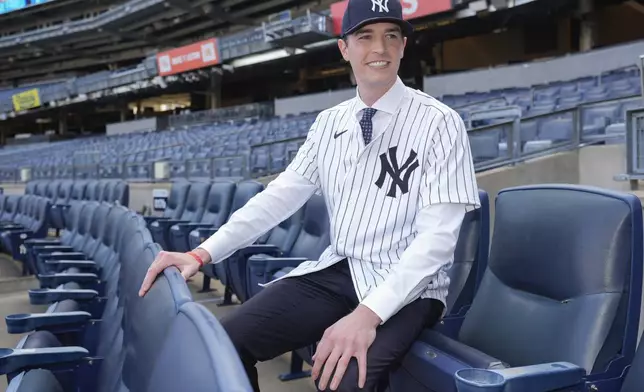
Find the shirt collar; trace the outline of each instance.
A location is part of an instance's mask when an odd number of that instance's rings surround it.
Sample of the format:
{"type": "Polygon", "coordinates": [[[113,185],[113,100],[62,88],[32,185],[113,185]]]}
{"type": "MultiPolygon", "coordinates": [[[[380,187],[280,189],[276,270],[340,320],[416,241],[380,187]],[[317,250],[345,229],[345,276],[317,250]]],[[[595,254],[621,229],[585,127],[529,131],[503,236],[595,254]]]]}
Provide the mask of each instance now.
{"type": "MultiPolygon", "coordinates": [[[[385,112],[393,115],[396,111],[405,93],[406,88],[399,76],[393,86],[378,100],[371,107],[379,111],[385,112]]],[[[354,107],[354,115],[358,116],[362,110],[368,107],[360,97],[358,89],[356,87],[356,104],[354,107]]]]}

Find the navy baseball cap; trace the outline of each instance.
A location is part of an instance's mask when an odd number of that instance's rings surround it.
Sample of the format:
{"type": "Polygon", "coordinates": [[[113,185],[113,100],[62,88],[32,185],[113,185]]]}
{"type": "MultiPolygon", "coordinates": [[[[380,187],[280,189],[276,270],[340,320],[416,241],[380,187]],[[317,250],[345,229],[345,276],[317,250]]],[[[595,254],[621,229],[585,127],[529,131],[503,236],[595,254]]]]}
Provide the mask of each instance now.
{"type": "Polygon", "coordinates": [[[413,35],[413,26],[403,18],[402,6],[399,0],[349,0],[342,22],[342,37],[346,36],[369,24],[381,22],[389,22],[397,24],[401,27],[403,35],[408,36],[413,35]]]}

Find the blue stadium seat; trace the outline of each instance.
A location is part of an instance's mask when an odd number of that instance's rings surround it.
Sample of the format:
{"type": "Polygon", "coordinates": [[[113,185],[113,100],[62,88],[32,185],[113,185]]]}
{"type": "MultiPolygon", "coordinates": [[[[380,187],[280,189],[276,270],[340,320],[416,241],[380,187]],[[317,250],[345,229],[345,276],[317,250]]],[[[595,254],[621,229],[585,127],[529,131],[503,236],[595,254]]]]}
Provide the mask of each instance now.
{"type": "Polygon", "coordinates": [[[189,249],[196,249],[206,238],[202,238],[200,232],[209,233],[216,229],[220,228],[228,219],[230,215],[236,190],[236,183],[229,181],[215,181],[212,185],[209,193],[205,210],[200,223],[186,226],[190,231],[188,235],[189,249]]]}
{"type": "Polygon", "coordinates": [[[210,182],[193,182],[186,203],[186,207],[180,220],[172,220],[164,221],[163,224],[167,224],[167,240],[168,250],[184,252],[189,251],[188,234],[192,225],[201,223],[207,211],[209,197],[212,185],[210,182]],[[190,215],[186,216],[186,211],[191,211],[190,215]]]}
{"type": "MultiPolygon", "coordinates": [[[[239,209],[245,205],[252,198],[264,190],[264,185],[257,181],[250,180],[244,181],[237,184],[230,209],[226,221],[239,209]]],[[[204,274],[203,290],[209,290],[210,279],[214,278],[219,279],[226,288],[224,303],[229,305],[231,296],[230,290],[228,287],[228,277],[225,266],[220,263],[214,264],[208,264],[201,269],[204,274]]],[[[210,228],[201,228],[197,229],[201,238],[207,238],[213,235],[220,227],[212,227],[210,228]]]]}
{"type": "Polygon", "coordinates": [[[301,229],[295,241],[289,251],[278,257],[267,254],[255,254],[248,258],[246,272],[246,292],[250,298],[262,290],[260,285],[273,280],[273,275],[284,267],[295,267],[306,260],[317,260],[330,244],[330,225],[327,208],[323,196],[315,194],[306,204],[301,229]]]}
{"type": "MultiPolygon", "coordinates": [[[[642,283],[642,205],[637,197],[587,187],[567,185],[522,186],[505,190],[497,196],[494,232],[487,270],[456,339],[434,331],[424,331],[403,362],[400,370],[391,381],[391,391],[456,391],[455,374],[462,370],[461,377],[466,379],[482,373],[495,372],[506,378],[505,390],[578,390],[593,384],[597,390],[618,390],[625,371],[633,359],[638,336],[642,283]]],[[[483,387],[484,375],[479,383],[471,378],[470,383],[483,387]]]]}
{"type": "Polygon", "coordinates": [[[198,222],[204,213],[206,200],[211,184],[206,182],[192,182],[190,186],[181,215],[176,219],[160,219],[150,223],[149,228],[154,240],[165,250],[174,250],[170,237],[170,228],[180,223],[185,223],[198,222]]]}
{"type": "Polygon", "coordinates": [[[236,189],[236,183],[229,181],[218,181],[213,183],[205,197],[204,206],[204,211],[200,220],[187,223],[180,223],[171,227],[169,232],[172,249],[176,251],[185,252],[195,248],[191,246],[191,237],[199,237],[199,230],[210,230],[218,228],[225,222],[230,214],[236,189]]]}
{"type": "Polygon", "coordinates": [[[184,180],[174,181],[171,187],[166,205],[162,216],[145,216],[144,218],[149,225],[155,221],[165,219],[179,219],[179,218],[183,212],[190,187],[190,183],[184,180]]]}
{"type": "MultiPolygon", "coordinates": [[[[229,285],[232,292],[240,302],[245,302],[251,297],[247,285],[247,263],[249,258],[256,255],[279,257],[285,257],[290,254],[298,239],[305,223],[304,216],[309,204],[313,205],[311,208],[317,212],[314,205],[321,202],[324,206],[323,198],[319,195],[290,217],[271,230],[266,240],[259,244],[255,244],[240,250],[236,252],[223,262],[229,277],[229,285]]],[[[315,217],[309,214],[309,221],[315,217]]]]}
{"type": "MultiPolygon", "coordinates": [[[[481,207],[466,214],[460,230],[457,244],[455,250],[454,263],[450,271],[450,286],[444,318],[433,328],[448,336],[456,336],[467,312],[474,298],[487,266],[490,235],[490,221],[489,198],[487,192],[479,189],[479,196],[481,203],[481,207]]],[[[312,364],[312,356],[317,346],[313,345],[308,347],[301,348],[292,353],[289,373],[280,375],[282,381],[292,380],[309,376],[311,372],[303,371],[303,361],[312,364]]],[[[285,275],[294,268],[290,266],[282,268],[273,275],[272,279],[277,279],[285,275]]],[[[256,289],[255,294],[260,290],[256,289]]]]}
{"type": "Polygon", "coordinates": [[[33,273],[37,272],[30,268],[23,248],[24,242],[30,239],[37,239],[46,237],[49,227],[49,213],[51,204],[48,198],[29,195],[22,196],[22,205],[25,206],[25,214],[16,217],[16,225],[12,226],[3,225],[0,229],[0,240],[2,245],[2,249],[14,259],[23,262],[23,274],[33,273]]]}

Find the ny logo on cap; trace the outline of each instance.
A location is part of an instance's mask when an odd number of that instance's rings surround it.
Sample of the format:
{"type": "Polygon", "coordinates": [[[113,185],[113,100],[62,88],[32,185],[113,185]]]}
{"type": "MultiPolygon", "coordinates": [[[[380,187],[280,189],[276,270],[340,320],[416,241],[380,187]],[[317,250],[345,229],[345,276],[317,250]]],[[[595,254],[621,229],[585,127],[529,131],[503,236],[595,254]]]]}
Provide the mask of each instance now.
{"type": "Polygon", "coordinates": [[[388,1],[390,0],[371,0],[372,2],[372,11],[376,13],[376,7],[378,7],[378,12],[382,13],[383,12],[389,12],[388,5],[388,1]]]}

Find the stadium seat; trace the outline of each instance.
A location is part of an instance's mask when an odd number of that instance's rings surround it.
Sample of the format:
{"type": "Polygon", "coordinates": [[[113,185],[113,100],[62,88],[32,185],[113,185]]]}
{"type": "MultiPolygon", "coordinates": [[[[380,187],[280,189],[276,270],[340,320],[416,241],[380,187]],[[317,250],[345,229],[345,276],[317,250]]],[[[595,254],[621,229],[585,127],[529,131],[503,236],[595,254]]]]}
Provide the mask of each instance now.
{"type": "Polygon", "coordinates": [[[456,385],[469,385],[469,391],[492,390],[484,381],[494,381],[498,374],[505,378],[505,390],[577,390],[591,384],[598,390],[618,390],[623,375],[633,359],[638,336],[642,283],[642,207],[638,197],[593,188],[569,185],[543,185],[512,188],[500,192],[497,198],[494,231],[487,270],[456,339],[432,330],[424,331],[403,362],[400,370],[391,380],[391,391],[456,391],[456,385]]]}
{"type": "MultiPolygon", "coordinates": [[[[450,286],[447,299],[447,305],[444,316],[434,329],[448,336],[455,336],[473,300],[487,266],[489,245],[490,223],[489,198],[487,192],[479,189],[480,208],[469,212],[465,216],[460,230],[457,244],[455,250],[454,263],[450,271],[450,286]]],[[[312,364],[312,358],[316,345],[299,349],[292,353],[290,369],[289,373],[279,375],[282,382],[310,376],[310,372],[303,370],[303,361],[312,364]]],[[[277,279],[285,275],[294,268],[290,266],[281,269],[273,275],[273,279],[277,279]]],[[[255,294],[262,288],[257,287],[255,294]]]]}
{"type": "Polygon", "coordinates": [[[171,227],[180,223],[185,223],[198,222],[201,218],[204,212],[206,199],[211,185],[206,182],[192,182],[190,186],[182,213],[177,219],[160,219],[150,223],[149,228],[155,241],[165,250],[173,250],[169,232],[171,227]]]}
{"type": "Polygon", "coordinates": [[[17,216],[16,226],[2,226],[0,229],[0,240],[4,251],[10,255],[13,259],[23,262],[23,274],[33,273],[37,272],[30,268],[23,248],[25,240],[43,238],[47,235],[49,227],[49,213],[51,204],[48,198],[29,195],[24,195],[22,203],[25,207],[25,215],[17,216]]]}
{"type": "Polygon", "coordinates": [[[180,220],[167,220],[160,222],[155,222],[151,225],[160,224],[165,225],[168,250],[183,252],[188,250],[188,242],[186,230],[188,226],[200,223],[207,211],[207,206],[212,185],[210,182],[192,182],[185,209],[180,220]]]}
{"type": "Polygon", "coordinates": [[[323,196],[315,194],[306,204],[301,229],[292,247],[286,252],[279,256],[273,256],[266,254],[256,254],[249,257],[245,271],[246,275],[245,290],[249,298],[261,291],[261,285],[273,280],[273,275],[283,268],[288,267],[295,267],[306,260],[318,260],[321,255],[330,244],[330,224],[326,205],[323,196]]]}
{"type": "Polygon", "coordinates": [[[247,285],[247,263],[249,258],[255,255],[260,255],[276,257],[285,257],[290,254],[299,238],[303,228],[303,225],[318,217],[309,213],[309,221],[305,221],[305,209],[309,208],[308,205],[312,205],[311,209],[318,212],[315,208],[315,203],[324,203],[321,196],[317,196],[294,214],[290,217],[271,230],[267,239],[260,244],[255,244],[240,250],[236,252],[223,262],[226,268],[226,272],[229,277],[229,285],[232,292],[240,302],[245,302],[251,297],[247,285]]]}
{"type": "MultiPolygon", "coordinates": [[[[264,190],[264,185],[257,181],[249,180],[237,183],[228,216],[226,217],[226,221],[239,209],[245,205],[249,200],[264,190]]],[[[203,289],[205,291],[209,290],[211,278],[219,279],[224,286],[226,286],[226,291],[224,297],[224,304],[229,304],[231,296],[230,289],[228,286],[228,278],[225,266],[221,263],[215,264],[208,264],[201,269],[204,274],[203,289]]],[[[207,228],[197,228],[200,238],[205,239],[213,235],[220,227],[214,227],[207,228]]]]}
{"type": "Polygon", "coordinates": [[[183,212],[190,187],[190,183],[184,180],[174,181],[171,187],[166,205],[162,216],[145,216],[144,218],[149,226],[152,222],[164,219],[179,219],[179,218],[183,212]]]}
{"type": "Polygon", "coordinates": [[[230,214],[236,189],[236,183],[229,181],[216,181],[209,189],[206,195],[203,204],[203,212],[199,220],[196,221],[176,224],[170,228],[169,233],[171,249],[181,252],[186,252],[192,249],[190,245],[190,236],[193,232],[197,237],[199,229],[208,229],[219,228],[227,219],[230,214]]]}

